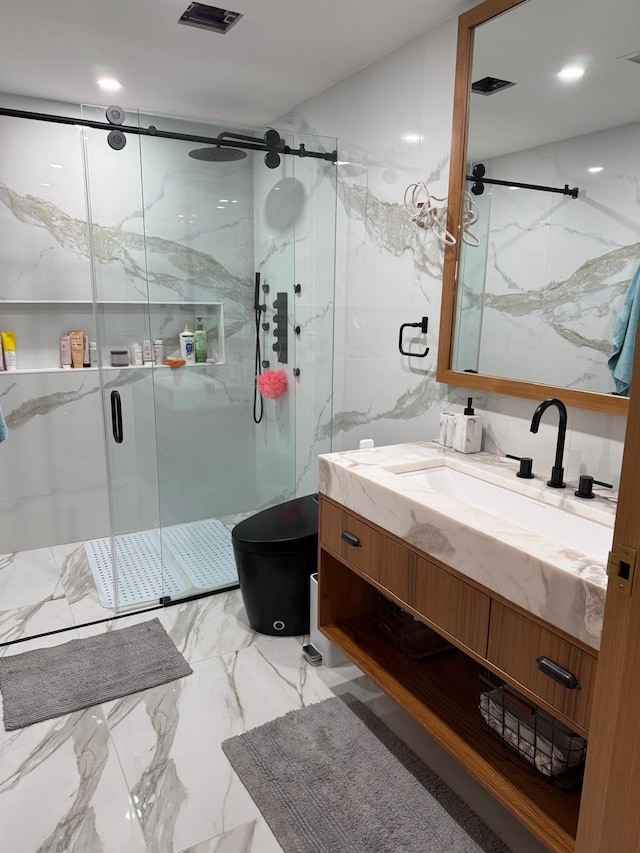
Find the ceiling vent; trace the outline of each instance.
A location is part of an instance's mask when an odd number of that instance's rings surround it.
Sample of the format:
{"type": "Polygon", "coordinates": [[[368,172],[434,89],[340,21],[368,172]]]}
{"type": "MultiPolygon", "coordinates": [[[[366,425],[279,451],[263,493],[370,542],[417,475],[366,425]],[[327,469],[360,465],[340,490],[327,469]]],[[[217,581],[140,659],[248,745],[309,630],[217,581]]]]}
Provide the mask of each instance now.
{"type": "Polygon", "coordinates": [[[193,1],[179,19],[179,23],[201,28],[224,34],[244,15],[237,12],[203,4],[193,1]]]}
{"type": "Polygon", "coordinates": [[[516,83],[488,76],[477,81],[472,84],[472,92],[485,95],[491,95],[497,92],[515,85],[516,83]]]}

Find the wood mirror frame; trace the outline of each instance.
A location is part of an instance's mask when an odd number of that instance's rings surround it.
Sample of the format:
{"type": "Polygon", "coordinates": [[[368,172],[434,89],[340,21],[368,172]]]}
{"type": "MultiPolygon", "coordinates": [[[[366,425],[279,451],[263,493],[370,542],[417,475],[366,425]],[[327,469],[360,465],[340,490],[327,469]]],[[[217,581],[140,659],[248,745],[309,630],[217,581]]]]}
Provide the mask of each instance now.
{"type": "MultiPolygon", "coordinates": [[[[569,406],[615,414],[628,414],[629,398],[591,391],[572,389],[539,383],[464,372],[452,368],[458,284],[457,278],[461,240],[454,245],[445,247],[442,298],[436,379],[440,382],[494,393],[539,400],[552,396],[560,398],[569,406]]],[[[448,200],[447,229],[454,235],[459,234],[462,210],[461,202],[465,188],[466,164],[466,152],[469,122],[471,82],[473,59],[474,31],[476,27],[528,0],[486,0],[459,17],[450,168],[448,200]]]]}

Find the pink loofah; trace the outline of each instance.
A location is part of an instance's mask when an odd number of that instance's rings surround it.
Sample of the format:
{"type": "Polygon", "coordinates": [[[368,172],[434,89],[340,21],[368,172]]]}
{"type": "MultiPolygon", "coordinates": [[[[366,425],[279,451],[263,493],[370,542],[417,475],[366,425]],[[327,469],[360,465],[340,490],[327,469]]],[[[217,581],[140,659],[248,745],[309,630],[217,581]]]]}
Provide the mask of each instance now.
{"type": "Polygon", "coordinates": [[[286,393],[288,384],[286,372],[281,369],[279,370],[267,370],[261,375],[257,376],[257,384],[258,390],[263,397],[269,399],[276,399],[286,393]]]}

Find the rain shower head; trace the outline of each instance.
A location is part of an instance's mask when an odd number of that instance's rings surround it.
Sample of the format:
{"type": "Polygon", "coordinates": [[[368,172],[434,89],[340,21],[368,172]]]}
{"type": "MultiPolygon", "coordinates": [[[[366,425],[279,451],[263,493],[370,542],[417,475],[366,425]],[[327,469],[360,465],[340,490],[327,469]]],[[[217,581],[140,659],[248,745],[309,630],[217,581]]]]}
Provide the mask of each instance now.
{"type": "Polygon", "coordinates": [[[189,152],[189,156],[195,159],[210,162],[224,162],[237,161],[247,157],[247,152],[241,149],[217,146],[215,147],[207,147],[194,149],[189,152]]]}

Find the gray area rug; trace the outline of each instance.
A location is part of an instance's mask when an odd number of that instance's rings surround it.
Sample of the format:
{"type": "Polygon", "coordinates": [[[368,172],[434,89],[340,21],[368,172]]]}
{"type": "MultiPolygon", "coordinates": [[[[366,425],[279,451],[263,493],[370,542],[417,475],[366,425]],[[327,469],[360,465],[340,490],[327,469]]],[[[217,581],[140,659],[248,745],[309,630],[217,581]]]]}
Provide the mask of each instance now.
{"type": "Polygon", "coordinates": [[[350,696],[332,698],[288,714],[222,743],[224,752],[270,826],[285,853],[460,853],[509,853],[508,849],[465,803],[364,705],[350,696]]]}
{"type": "Polygon", "coordinates": [[[3,698],[5,727],[7,731],[21,728],[175,680],[191,674],[192,670],[165,631],[158,618],[126,628],[66,643],[55,647],[35,650],[0,659],[0,690],[3,698]]]}

